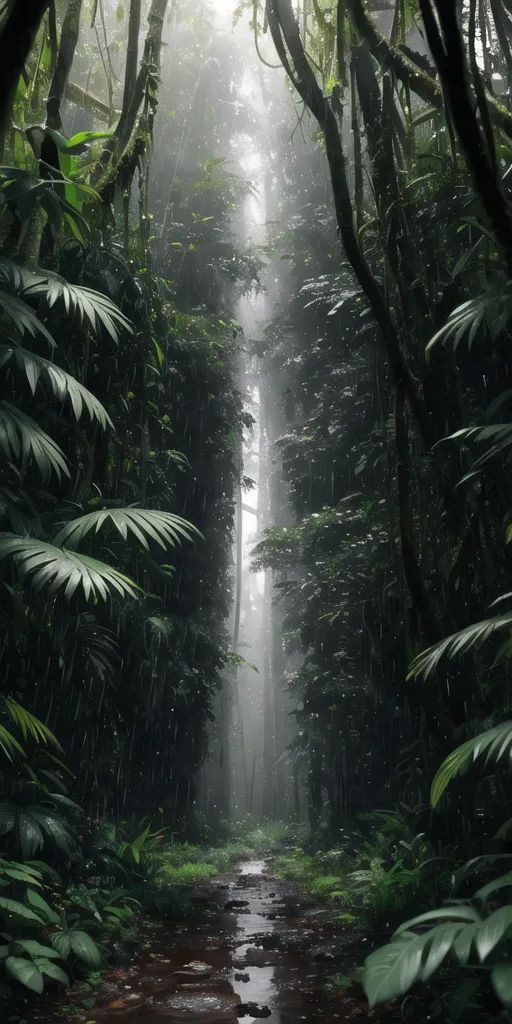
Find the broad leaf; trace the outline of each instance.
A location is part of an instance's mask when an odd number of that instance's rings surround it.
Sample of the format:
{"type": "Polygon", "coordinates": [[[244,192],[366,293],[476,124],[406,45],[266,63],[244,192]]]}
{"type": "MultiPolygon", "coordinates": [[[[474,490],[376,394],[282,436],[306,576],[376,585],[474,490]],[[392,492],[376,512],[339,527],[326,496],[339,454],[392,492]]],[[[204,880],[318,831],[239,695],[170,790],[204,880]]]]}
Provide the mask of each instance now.
{"type": "Polygon", "coordinates": [[[480,961],[485,961],[489,955],[512,928],[512,906],[505,906],[495,911],[481,924],[476,933],[475,940],[475,944],[480,961]]]}
{"type": "Polygon", "coordinates": [[[395,933],[398,937],[402,932],[407,931],[422,924],[434,924],[446,920],[455,921],[478,922],[480,917],[477,911],[469,905],[457,904],[458,905],[449,906],[426,912],[418,916],[407,921],[399,927],[395,933]]]}
{"type": "Polygon", "coordinates": [[[50,937],[50,941],[58,953],[62,960],[66,960],[70,956],[71,950],[71,941],[68,933],[64,931],[54,932],[50,937]]]}
{"type": "Polygon", "coordinates": [[[39,893],[31,889],[27,890],[27,898],[31,905],[43,914],[47,921],[54,924],[58,924],[60,921],[60,916],[47,902],[39,893]]]}
{"type": "Polygon", "coordinates": [[[73,930],[69,932],[69,937],[72,951],[77,957],[89,966],[96,967],[101,963],[101,954],[94,940],[86,933],[80,930],[73,930]]]}
{"type": "Polygon", "coordinates": [[[491,980],[493,988],[503,1005],[507,1007],[512,1006],[512,964],[508,963],[499,963],[493,967],[491,974],[491,980]]]}
{"type": "Polygon", "coordinates": [[[41,994],[43,990],[43,978],[41,973],[34,963],[21,957],[14,957],[10,956],[5,962],[6,968],[8,972],[14,979],[25,987],[38,994],[41,994]]]}
{"type": "Polygon", "coordinates": [[[15,915],[23,919],[33,921],[43,925],[42,919],[33,911],[28,907],[16,900],[0,896],[0,910],[4,910],[6,913],[15,915]]]}
{"type": "Polygon", "coordinates": [[[365,961],[363,976],[363,983],[370,1007],[372,1008],[378,1003],[384,1003],[404,994],[421,976],[422,960],[429,934],[418,936],[404,936],[370,954],[365,961]]]}
{"type": "Polygon", "coordinates": [[[69,987],[69,976],[56,964],[44,959],[38,960],[37,963],[38,968],[42,974],[56,981],[66,987],[69,987]]]}

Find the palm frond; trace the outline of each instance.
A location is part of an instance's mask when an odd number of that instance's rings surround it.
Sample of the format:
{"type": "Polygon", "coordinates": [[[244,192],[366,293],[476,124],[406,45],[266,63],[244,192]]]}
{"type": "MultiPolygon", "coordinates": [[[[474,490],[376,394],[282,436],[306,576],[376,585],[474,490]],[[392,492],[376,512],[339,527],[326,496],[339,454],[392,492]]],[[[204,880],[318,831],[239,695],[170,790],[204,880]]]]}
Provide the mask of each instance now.
{"type": "Polygon", "coordinates": [[[465,336],[470,348],[475,339],[481,332],[485,332],[493,339],[498,337],[503,331],[512,318],[512,289],[509,282],[498,282],[485,292],[463,303],[452,311],[443,327],[435,333],[428,343],[426,350],[427,354],[434,345],[440,341],[444,342],[451,341],[455,350],[465,336]]]}
{"type": "Polygon", "coordinates": [[[6,534],[0,537],[0,562],[12,558],[22,578],[29,577],[36,591],[45,591],[49,596],[63,591],[66,598],[70,599],[76,592],[81,591],[86,600],[105,601],[115,593],[123,597],[135,597],[139,589],[133,581],[112,567],[91,557],[73,552],[33,538],[27,538],[6,534]]]}
{"type": "Polygon", "coordinates": [[[113,631],[98,623],[90,613],[85,613],[78,618],[78,630],[73,622],[73,637],[77,636],[80,646],[81,655],[99,679],[112,678],[116,664],[119,659],[119,649],[116,635],[113,631]]]}
{"type": "Polygon", "coordinates": [[[61,367],[44,358],[18,346],[0,346],[0,366],[12,366],[25,375],[34,395],[39,381],[43,376],[48,382],[54,395],[61,401],[68,400],[71,404],[77,422],[86,411],[91,421],[96,421],[102,428],[113,427],[112,421],[101,402],[83,385],[61,367]]]}
{"type": "Polygon", "coordinates": [[[14,735],[4,726],[0,723],[0,749],[8,760],[12,761],[16,755],[25,756],[23,749],[14,735]]]}
{"type": "Polygon", "coordinates": [[[53,471],[59,480],[64,476],[69,477],[69,472],[63,452],[53,439],[32,419],[19,409],[6,402],[0,402],[0,449],[7,458],[14,461],[21,459],[24,464],[29,462],[34,461],[43,480],[47,482],[53,471]]]}
{"type": "Polygon", "coordinates": [[[119,329],[132,333],[132,328],[130,322],[113,302],[108,297],[97,291],[83,286],[71,284],[56,275],[48,274],[25,289],[24,295],[45,296],[49,308],[62,306],[67,316],[77,316],[81,324],[87,322],[93,331],[105,330],[117,345],[119,341],[119,329]]]}
{"type": "Polygon", "coordinates": [[[461,429],[442,440],[449,441],[473,441],[478,444],[490,444],[489,448],[473,462],[472,472],[479,470],[495,456],[507,453],[512,446],[512,423],[496,423],[470,427],[461,429]]]}
{"type": "Polygon", "coordinates": [[[24,740],[31,739],[40,744],[47,746],[53,746],[62,753],[63,749],[52,731],[42,721],[29,711],[11,698],[5,698],[5,705],[9,715],[14,723],[20,730],[24,740]]]}
{"type": "Polygon", "coordinates": [[[508,721],[492,728],[457,747],[444,761],[436,774],[432,783],[430,798],[432,806],[436,807],[451,781],[457,776],[467,771],[471,764],[484,757],[484,766],[512,757],[512,721],[508,721]]]}
{"type": "Polygon", "coordinates": [[[443,658],[451,658],[465,654],[483,643],[497,632],[512,628],[512,612],[480,621],[452,634],[438,643],[428,648],[416,656],[412,663],[407,678],[414,678],[421,676],[425,679],[435,671],[443,658]]]}
{"type": "Polygon", "coordinates": [[[28,334],[32,337],[43,336],[54,349],[55,341],[47,329],[28,304],[17,295],[13,295],[2,289],[0,289],[0,317],[6,325],[14,329],[23,336],[28,334]]]}
{"type": "Polygon", "coordinates": [[[148,540],[153,540],[163,548],[176,545],[185,540],[189,541],[202,536],[199,530],[183,518],[168,512],[136,508],[113,508],[92,512],[73,520],[62,528],[55,538],[55,542],[73,548],[78,545],[92,532],[97,534],[106,527],[112,526],[125,541],[131,533],[146,550],[149,546],[148,540]]]}

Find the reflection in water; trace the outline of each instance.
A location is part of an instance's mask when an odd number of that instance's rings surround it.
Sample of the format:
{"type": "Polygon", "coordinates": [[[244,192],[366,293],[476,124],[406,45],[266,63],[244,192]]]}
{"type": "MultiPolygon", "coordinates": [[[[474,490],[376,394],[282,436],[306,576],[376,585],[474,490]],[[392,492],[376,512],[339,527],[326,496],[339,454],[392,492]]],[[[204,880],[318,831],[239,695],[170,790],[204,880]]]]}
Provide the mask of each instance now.
{"type": "Polygon", "coordinates": [[[249,875],[262,875],[265,869],[266,863],[264,860],[252,860],[241,865],[240,870],[240,875],[244,876],[249,875]]]}
{"type": "MultiPolygon", "coordinates": [[[[267,874],[265,861],[254,861],[243,864],[236,875],[209,881],[194,891],[192,913],[182,923],[145,922],[134,955],[125,968],[111,971],[105,979],[97,1008],[90,1012],[95,1024],[113,1024],[126,1021],[136,1024],[232,1024],[240,1018],[247,1024],[264,1017],[268,1024],[296,1024],[297,1020],[311,1024],[342,1024],[355,1019],[362,1024],[369,1019],[362,1004],[352,996],[329,996],[327,984],[331,976],[354,968],[354,950],[339,963],[333,957],[341,936],[334,941],[330,925],[315,921],[316,911],[298,896],[294,887],[267,874]]],[[[45,1010],[39,1021],[52,1019],[45,1010]]]]}

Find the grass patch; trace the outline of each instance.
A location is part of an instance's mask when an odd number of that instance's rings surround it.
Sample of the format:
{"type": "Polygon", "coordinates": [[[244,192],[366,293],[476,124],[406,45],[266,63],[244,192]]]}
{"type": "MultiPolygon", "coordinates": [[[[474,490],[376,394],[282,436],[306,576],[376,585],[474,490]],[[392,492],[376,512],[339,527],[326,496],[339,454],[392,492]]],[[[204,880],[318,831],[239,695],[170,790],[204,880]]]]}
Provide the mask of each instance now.
{"type": "Polygon", "coordinates": [[[295,835],[287,824],[277,822],[272,822],[261,825],[247,827],[247,823],[238,823],[231,827],[231,836],[215,845],[208,845],[175,839],[151,850],[145,857],[146,883],[144,887],[143,903],[146,909],[165,917],[182,914],[187,904],[187,888],[209,878],[228,872],[241,862],[251,858],[267,856],[282,848],[283,843],[290,840],[295,835]]]}

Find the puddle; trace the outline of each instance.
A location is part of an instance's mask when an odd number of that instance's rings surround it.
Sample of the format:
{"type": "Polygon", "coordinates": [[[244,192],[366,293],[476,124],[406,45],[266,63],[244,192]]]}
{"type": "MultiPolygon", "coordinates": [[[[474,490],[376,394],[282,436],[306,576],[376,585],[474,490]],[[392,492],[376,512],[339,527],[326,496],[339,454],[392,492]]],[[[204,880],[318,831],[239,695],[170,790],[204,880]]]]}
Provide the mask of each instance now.
{"type": "MultiPolygon", "coordinates": [[[[194,891],[200,913],[179,923],[143,922],[138,945],[139,950],[122,969],[107,971],[96,1008],[88,1011],[91,1024],[218,1024],[234,1024],[239,1020],[248,1024],[264,1018],[269,1024],[342,1024],[351,1020],[364,1024],[370,1020],[362,1000],[353,995],[333,996],[326,987],[333,975],[350,971],[361,958],[347,942],[347,961],[333,962],[334,953],[322,954],[322,947],[336,952],[344,937],[333,934],[330,924],[312,920],[315,908],[298,895],[294,886],[269,876],[267,863],[262,859],[242,863],[237,874],[204,883],[194,891]]],[[[34,1021],[48,1023],[48,1013],[43,1011],[34,1021]]]]}
{"type": "Polygon", "coordinates": [[[241,876],[254,875],[258,876],[263,874],[267,866],[265,860],[252,860],[244,863],[240,866],[239,873],[241,876]]]}

